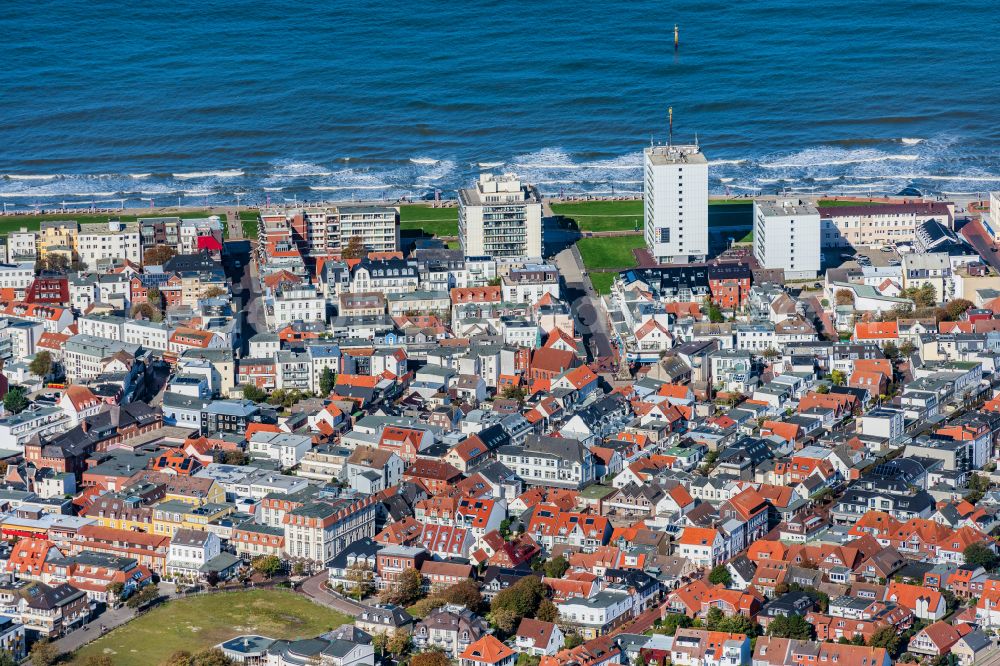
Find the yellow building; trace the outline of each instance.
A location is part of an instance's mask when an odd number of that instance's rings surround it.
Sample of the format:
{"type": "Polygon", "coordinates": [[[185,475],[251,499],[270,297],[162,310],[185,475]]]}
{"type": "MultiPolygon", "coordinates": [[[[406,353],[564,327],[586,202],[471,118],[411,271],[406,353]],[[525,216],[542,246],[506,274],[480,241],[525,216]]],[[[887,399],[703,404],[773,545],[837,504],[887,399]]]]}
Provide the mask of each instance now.
{"type": "Polygon", "coordinates": [[[234,512],[236,506],[225,503],[211,503],[195,506],[184,501],[174,499],[161,501],[152,507],[153,521],[153,533],[171,537],[175,534],[177,530],[183,528],[206,531],[208,524],[234,512]]]}
{"type": "Polygon", "coordinates": [[[62,254],[71,262],[77,257],[77,245],[79,226],[75,221],[69,220],[67,221],[45,221],[41,222],[36,242],[38,257],[43,260],[50,253],[62,254]]]}
{"type": "Polygon", "coordinates": [[[97,498],[85,512],[85,516],[96,521],[99,526],[123,530],[149,532],[153,528],[152,511],[150,507],[141,505],[138,499],[133,497],[127,498],[112,494],[107,494],[97,498]]]}

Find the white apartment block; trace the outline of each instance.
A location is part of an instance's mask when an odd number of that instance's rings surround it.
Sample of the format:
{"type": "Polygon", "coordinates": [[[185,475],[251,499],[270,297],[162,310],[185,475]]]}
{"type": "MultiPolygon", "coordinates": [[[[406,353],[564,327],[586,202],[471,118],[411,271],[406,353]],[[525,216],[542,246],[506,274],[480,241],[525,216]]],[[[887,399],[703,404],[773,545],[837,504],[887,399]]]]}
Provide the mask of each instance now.
{"type": "Polygon", "coordinates": [[[112,219],[108,224],[97,223],[80,225],[80,229],[77,239],[77,253],[81,262],[91,269],[96,268],[100,261],[126,259],[138,265],[141,261],[141,237],[138,224],[133,223],[127,224],[112,219]]]}
{"type": "Polygon", "coordinates": [[[391,207],[361,206],[352,207],[342,206],[337,208],[339,215],[339,234],[341,250],[347,247],[352,237],[360,237],[364,246],[368,251],[379,252],[396,252],[399,248],[399,215],[396,209],[391,207]]]}
{"type": "Polygon", "coordinates": [[[37,237],[35,232],[28,231],[26,227],[19,231],[10,233],[7,237],[7,252],[6,261],[12,263],[18,263],[24,261],[34,262],[37,256],[37,237]]]}
{"type": "Polygon", "coordinates": [[[643,189],[645,241],[652,256],[658,263],[686,263],[693,258],[697,261],[704,260],[708,253],[708,162],[697,145],[659,145],[644,148],[644,184],[643,189]]]}
{"type": "Polygon", "coordinates": [[[479,180],[473,187],[459,190],[459,233],[463,251],[466,256],[511,257],[542,258],[543,229],[541,210],[541,197],[535,187],[521,182],[515,175],[507,174],[500,177],[487,173],[481,175],[479,180]]]}
{"type": "Polygon", "coordinates": [[[18,290],[23,292],[33,282],[35,275],[34,264],[30,262],[22,262],[14,264],[0,264],[0,288],[8,288],[18,290]]]}
{"type": "Polygon", "coordinates": [[[284,285],[278,288],[267,301],[265,312],[268,323],[273,329],[279,329],[295,321],[309,322],[326,321],[326,302],[313,285],[284,285]]]}
{"type": "Polygon", "coordinates": [[[207,218],[187,219],[181,219],[179,227],[179,243],[178,252],[182,254],[190,254],[198,252],[198,238],[202,236],[213,236],[217,231],[220,236],[222,232],[222,223],[219,216],[212,216],[207,218]]]}
{"type": "Polygon", "coordinates": [[[154,322],[143,320],[127,320],[123,326],[123,340],[127,343],[141,346],[146,349],[162,352],[168,349],[168,343],[171,331],[169,326],[162,322],[154,322]]]}
{"type": "Polygon", "coordinates": [[[763,268],[784,270],[786,279],[806,279],[815,278],[821,268],[820,235],[820,215],[813,204],[795,199],[755,199],[753,209],[754,256],[763,268]]]}
{"type": "Polygon", "coordinates": [[[126,317],[102,315],[92,315],[79,318],[77,322],[79,333],[109,340],[119,341],[123,340],[123,332],[124,326],[127,320],[126,317]]]}

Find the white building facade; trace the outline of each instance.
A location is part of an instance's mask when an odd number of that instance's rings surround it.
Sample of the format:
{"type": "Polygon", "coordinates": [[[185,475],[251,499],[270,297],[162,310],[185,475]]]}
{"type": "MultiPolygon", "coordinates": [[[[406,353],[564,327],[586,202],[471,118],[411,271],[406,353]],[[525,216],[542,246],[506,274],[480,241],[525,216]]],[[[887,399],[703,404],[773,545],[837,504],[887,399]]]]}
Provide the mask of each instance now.
{"type": "Polygon", "coordinates": [[[661,263],[686,263],[692,259],[702,261],[708,253],[708,162],[697,145],[660,145],[647,147],[644,151],[644,185],[643,190],[645,242],[655,260],[661,263]]]}

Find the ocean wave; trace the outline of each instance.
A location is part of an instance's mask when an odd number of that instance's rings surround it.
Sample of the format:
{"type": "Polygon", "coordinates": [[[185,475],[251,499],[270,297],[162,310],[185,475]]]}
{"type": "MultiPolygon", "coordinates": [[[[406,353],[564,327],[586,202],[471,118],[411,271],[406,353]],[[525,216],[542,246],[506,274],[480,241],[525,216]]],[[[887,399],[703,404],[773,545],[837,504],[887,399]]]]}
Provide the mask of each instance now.
{"type": "Polygon", "coordinates": [[[719,178],[720,183],[729,183],[731,182],[735,179],[731,177],[727,177],[729,178],[719,178]]]}
{"type": "Polygon", "coordinates": [[[348,185],[326,186],[309,186],[309,189],[315,191],[339,191],[362,190],[393,190],[408,187],[404,185],[379,184],[377,185],[348,185]]]}
{"type": "Polygon", "coordinates": [[[750,161],[746,159],[722,159],[718,160],[711,160],[708,162],[709,166],[737,165],[748,164],[750,161]]]}
{"type": "Polygon", "coordinates": [[[150,177],[154,174],[150,173],[133,173],[127,175],[133,179],[145,179],[150,177]]]}
{"type": "Polygon", "coordinates": [[[758,166],[767,169],[802,169],[820,167],[883,162],[890,161],[915,161],[919,159],[918,155],[904,154],[881,154],[883,155],[847,157],[842,159],[810,160],[795,160],[786,162],[762,163],[758,166]]]}
{"type": "Polygon", "coordinates": [[[895,178],[914,180],[920,180],[943,181],[948,182],[952,181],[957,182],[1000,182],[1000,175],[977,175],[973,176],[957,175],[938,175],[916,174],[899,175],[895,178]]]}
{"type": "Polygon", "coordinates": [[[48,175],[40,174],[36,175],[30,174],[5,174],[4,177],[11,180],[30,181],[40,181],[55,180],[63,177],[60,175],[48,175]]]}
{"type": "Polygon", "coordinates": [[[479,162],[475,165],[483,169],[490,169],[500,167],[506,163],[503,161],[497,161],[493,162],[479,162]]]}
{"type": "Polygon", "coordinates": [[[323,177],[333,175],[333,172],[320,165],[314,163],[289,160],[285,160],[277,162],[273,165],[274,169],[273,173],[269,174],[269,179],[284,177],[290,178],[305,177],[323,177]]]}
{"type": "Polygon", "coordinates": [[[245,172],[240,169],[233,169],[231,170],[208,171],[202,172],[189,172],[173,173],[172,177],[183,180],[201,178],[231,178],[244,176],[245,172]]]}
{"type": "Polygon", "coordinates": [[[924,142],[926,139],[918,138],[909,138],[905,137],[900,139],[900,142],[906,145],[917,145],[924,142]]]}
{"type": "Polygon", "coordinates": [[[409,161],[414,164],[423,165],[435,165],[441,161],[436,159],[430,158],[421,158],[410,158],[409,161]]]}

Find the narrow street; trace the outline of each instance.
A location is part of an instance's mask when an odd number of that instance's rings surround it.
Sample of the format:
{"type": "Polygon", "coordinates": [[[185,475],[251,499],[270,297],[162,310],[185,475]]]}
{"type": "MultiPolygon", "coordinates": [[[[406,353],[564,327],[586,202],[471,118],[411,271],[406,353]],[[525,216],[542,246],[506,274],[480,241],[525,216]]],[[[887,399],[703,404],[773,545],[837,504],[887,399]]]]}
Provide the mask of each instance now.
{"type": "Polygon", "coordinates": [[[576,246],[574,245],[559,252],[554,259],[557,267],[564,280],[566,291],[564,299],[569,302],[579,330],[582,334],[592,361],[600,357],[610,357],[613,352],[611,345],[611,335],[607,315],[600,297],[593,288],[589,277],[584,274],[583,263],[576,246]]]}
{"type": "Polygon", "coordinates": [[[366,610],[365,606],[329,591],[322,586],[327,580],[328,572],[325,570],[302,581],[298,591],[314,601],[338,611],[354,616],[366,610]]]}

